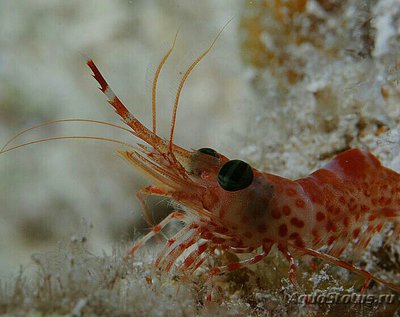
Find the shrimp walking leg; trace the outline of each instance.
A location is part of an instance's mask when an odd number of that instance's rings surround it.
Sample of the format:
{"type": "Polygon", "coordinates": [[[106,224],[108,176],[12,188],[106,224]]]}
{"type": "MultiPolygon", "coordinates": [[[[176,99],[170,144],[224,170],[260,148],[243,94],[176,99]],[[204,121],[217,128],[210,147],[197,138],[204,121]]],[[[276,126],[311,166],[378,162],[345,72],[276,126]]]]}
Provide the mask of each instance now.
{"type": "Polygon", "coordinates": [[[200,238],[200,237],[197,232],[194,232],[188,239],[183,242],[179,243],[170,253],[166,255],[165,259],[161,265],[161,269],[168,272],[172,266],[175,261],[189,248],[197,242],[200,238]]]}
{"type": "Polygon", "coordinates": [[[207,250],[209,242],[203,242],[194,250],[188,255],[184,261],[182,268],[182,271],[184,271],[192,266],[201,255],[207,250]]]}
{"type": "Polygon", "coordinates": [[[281,245],[278,245],[278,248],[281,253],[285,256],[289,263],[289,279],[296,289],[300,289],[299,285],[296,278],[296,274],[297,266],[292,255],[287,248],[281,245]]]}
{"type": "Polygon", "coordinates": [[[142,246],[150,239],[155,236],[169,223],[173,220],[178,220],[183,221],[187,220],[187,216],[179,212],[173,212],[161,221],[158,225],[154,226],[152,230],[138,241],[133,248],[129,251],[128,255],[132,255],[142,246]]]}
{"type": "Polygon", "coordinates": [[[154,264],[158,268],[162,266],[162,264],[160,264],[165,262],[166,255],[170,254],[175,248],[177,245],[188,239],[189,236],[193,234],[193,225],[187,225],[179,231],[171,238],[167,240],[166,246],[162,249],[157,258],[154,264]]]}
{"type": "Polygon", "coordinates": [[[211,281],[213,276],[241,269],[246,267],[257,263],[264,259],[269,253],[272,247],[273,243],[263,245],[263,250],[261,253],[254,256],[248,259],[242,261],[231,263],[230,264],[218,267],[215,267],[207,272],[208,278],[206,282],[207,292],[206,298],[209,302],[211,300],[212,292],[211,281]]]}
{"type": "Polygon", "coordinates": [[[142,208],[144,217],[148,225],[152,227],[154,226],[154,220],[152,216],[149,211],[148,207],[145,201],[144,197],[148,195],[157,196],[167,196],[167,194],[159,189],[154,187],[155,186],[147,186],[147,187],[140,189],[136,194],[136,196],[140,203],[142,208]]]}
{"type": "Polygon", "coordinates": [[[327,254],[322,253],[308,248],[301,248],[294,245],[290,246],[312,256],[319,258],[324,261],[343,268],[362,276],[367,280],[364,284],[363,289],[366,288],[370,280],[374,280],[378,282],[395,291],[400,292],[400,286],[393,283],[388,282],[378,277],[373,275],[367,271],[357,267],[345,261],[336,258],[327,254]]]}
{"type": "Polygon", "coordinates": [[[259,262],[265,258],[269,253],[271,249],[272,245],[272,243],[263,246],[263,250],[261,253],[254,256],[248,259],[241,261],[228,264],[228,265],[217,267],[212,268],[208,273],[209,277],[229,272],[243,268],[250,265],[255,264],[259,262]]]}

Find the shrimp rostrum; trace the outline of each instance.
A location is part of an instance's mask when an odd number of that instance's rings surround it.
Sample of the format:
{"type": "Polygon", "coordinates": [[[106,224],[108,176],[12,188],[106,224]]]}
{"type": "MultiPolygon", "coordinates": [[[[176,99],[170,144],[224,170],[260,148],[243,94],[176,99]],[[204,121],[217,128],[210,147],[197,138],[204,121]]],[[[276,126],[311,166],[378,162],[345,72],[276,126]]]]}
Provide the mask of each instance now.
{"type": "Polygon", "coordinates": [[[128,110],[114,93],[92,60],[86,61],[108,101],[131,131],[134,136],[143,141],[135,150],[120,151],[119,154],[150,178],[155,183],[139,191],[138,196],[144,206],[143,195],[154,195],[169,198],[182,207],[153,227],[149,233],[140,239],[130,251],[131,256],[147,241],[156,235],[170,222],[176,220],[184,224],[183,228],[170,238],[156,260],[154,265],[167,272],[179,260],[181,271],[195,272],[215,250],[228,250],[234,253],[249,254],[243,261],[212,268],[208,272],[209,277],[240,269],[265,259],[274,244],[289,262],[289,279],[297,287],[295,257],[308,255],[358,274],[365,278],[365,288],[372,279],[399,293],[400,286],[387,281],[340,258],[347,246],[352,244],[356,252],[366,248],[374,234],[380,232],[386,223],[393,223],[392,238],[396,239],[400,231],[400,174],[382,166],[378,159],[370,153],[356,148],[348,150],[338,155],[324,167],[301,179],[292,180],[259,171],[242,160],[232,160],[212,149],[187,150],[175,144],[173,140],[176,116],[180,94],[186,80],[193,69],[207,54],[217,39],[192,63],[180,81],[175,100],[169,139],[162,138],[156,132],[156,92],[158,77],[163,66],[173,49],[174,44],[162,60],[155,74],[152,95],[153,129],[148,129],[128,110]]]}

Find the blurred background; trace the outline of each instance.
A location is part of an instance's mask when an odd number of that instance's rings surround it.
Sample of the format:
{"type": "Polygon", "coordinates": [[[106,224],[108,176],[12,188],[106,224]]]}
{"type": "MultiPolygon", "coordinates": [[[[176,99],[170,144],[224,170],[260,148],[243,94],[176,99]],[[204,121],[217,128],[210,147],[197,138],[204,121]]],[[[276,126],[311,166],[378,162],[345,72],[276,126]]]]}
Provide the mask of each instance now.
{"type": "MultiPolygon", "coordinates": [[[[164,138],[168,136],[173,100],[180,76],[197,56],[208,47],[227,21],[232,19],[209,55],[193,72],[183,90],[178,114],[175,137],[176,143],[188,148],[213,147],[228,154],[231,147],[227,140],[233,129],[240,130],[240,113],[247,98],[243,72],[241,68],[237,33],[241,1],[118,0],[64,1],[60,0],[24,1],[0,1],[0,143],[4,143],[23,129],[51,120],[71,118],[97,119],[120,124],[119,119],[105,100],[85,63],[85,55],[93,58],[114,90],[133,113],[147,126],[151,127],[151,111],[150,107],[151,83],[155,69],[170,46],[178,29],[179,33],[176,47],[160,78],[158,96],[158,131],[164,138]]],[[[131,238],[135,227],[139,229],[144,225],[135,192],[150,183],[115,153],[121,147],[103,142],[84,140],[80,141],[52,141],[27,147],[0,155],[0,277],[18,271],[20,264],[27,265],[32,253],[52,249],[58,240],[67,238],[76,231],[83,218],[93,226],[90,242],[92,251],[97,254],[111,249],[113,242],[131,238]]],[[[12,145],[49,137],[75,135],[94,135],[136,142],[129,134],[108,127],[87,123],[59,123],[27,133],[12,145]]],[[[157,206],[160,212],[167,208],[165,204],[157,206]]]]}

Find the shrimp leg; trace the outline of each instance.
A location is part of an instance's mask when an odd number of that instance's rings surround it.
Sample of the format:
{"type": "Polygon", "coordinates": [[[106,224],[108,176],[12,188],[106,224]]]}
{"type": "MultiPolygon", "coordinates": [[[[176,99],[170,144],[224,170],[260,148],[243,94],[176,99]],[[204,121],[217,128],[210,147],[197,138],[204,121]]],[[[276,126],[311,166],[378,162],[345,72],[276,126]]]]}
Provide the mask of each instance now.
{"type": "Polygon", "coordinates": [[[133,254],[150,239],[155,236],[169,223],[174,219],[182,221],[187,221],[187,216],[179,212],[174,212],[170,214],[165,218],[157,225],[152,228],[152,230],[138,241],[133,248],[129,251],[128,256],[133,254]]]}
{"type": "Polygon", "coordinates": [[[294,259],[292,255],[286,247],[282,245],[278,245],[278,248],[281,253],[285,256],[289,263],[289,279],[295,287],[296,289],[300,289],[300,288],[297,281],[296,276],[295,274],[297,269],[297,265],[295,263],[294,259]]]}
{"type": "Polygon", "coordinates": [[[212,268],[208,273],[209,277],[222,274],[228,272],[230,272],[236,270],[241,269],[249,265],[255,264],[259,262],[266,257],[269,253],[272,247],[273,243],[271,243],[263,245],[263,250],[261,253],[254,256],[248,259],[246,259],[242,261],[231,263],[227,265],[212,268]]]}
{"type": "Polygon", "coordinates": [[[339,266],[357,274],[364,277],[366,281],[363,286],[363,290],[366,288],[370,280],[374,280],[397,292],[400,292],[400,286],[393,283],[388,282],[378,277],[373,275],[367,271],[357,267],[345,261],[336,258],[330,255],[322,253],[318,251],[312,249],[299,247],[291,243],[290,246],[307,254],[321,259],[325,261],[334,265],[339,266]]]}
{"type": "Polygon", "coordinates": [[[180,270],[184,271],[192,266],[195,262],[208,248],[209,242],[204,242],[201,244],[194,250],[188,255],[184,261],[183,266],[180,270]]]}
{"type": "Polygon", "coordinates": [[[153,217],[151,216],[147,205],[144,198],[146,195],[159,196],[167,196],[167,194],[160,189],[157,188],[153,186],[148,186],[141,189],[137,192],[136,191],[136,196],[140,203],[142,208],[144,217],[146,221],[149,226],[153,227],[154,221],[153,217]]]}
{"type": "Polygon", "coordinates": [[[264,259],[269,253],[273,245],[273,242],[263,245],[263,250],[261,253],[254,256],[248,259],[242,261],[231,263],[227,265],[212,268],[212,269],[207,272],[208,277],[206,282],[207,288],[207,293],[206,297],[208,301],[211,301],[212,291],[211,286],[211,281],[213,276],[241,269],[253,264],[257,263],[264,259]]]}
{"type": "Polygon", "coordinates": [[[193,231],[188,233],[190,233],[188,237],[182,242],[173,247],[171,251],[167,253],[167,254],[164,259],[160,259],[159,263],[160,263],[158,267],[160,267],[163,271],[167,271],[168,272],[174,263],[183,253],[186,250],[196,243],[200,238],[199,234],[198,234],[197,230],[193,231]]]}
{"type": "Polygon", "coordinates": [[[166,262],[165,257],[171,253],[175,248],[176,246],[186,240],[190,236],[193,234],[193,228],[194,230],[193,224],[189,225],[186,225],[171,238],[167,240],[166,245],[159,254],[155,262],[155,267],[157,268],[161,267],[161,263],[166,262]]]}

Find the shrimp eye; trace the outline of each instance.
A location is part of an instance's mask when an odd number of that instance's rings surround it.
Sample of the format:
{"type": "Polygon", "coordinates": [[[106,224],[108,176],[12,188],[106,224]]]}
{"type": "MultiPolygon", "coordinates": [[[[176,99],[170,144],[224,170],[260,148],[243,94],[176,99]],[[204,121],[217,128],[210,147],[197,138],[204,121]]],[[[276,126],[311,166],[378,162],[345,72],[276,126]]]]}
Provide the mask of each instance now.
{"type": "Polygon", "coordinates": [[[251,167],[246,163],[240,160],[231,160],[224,164],[221,168],[218,174],[218,183],[224,190],[229,191],[237,191],[243,189],[247,187],[252,183],[254,175],[251,167]]]}
{"type": "Polygon", "coordinates": [[[214,150],[210,148],[202,148],[198,150],[200,152],[204,154],[206,154],[212,156],[216,158],[219,158],[220,157],[218,153],[214,150]]]}

